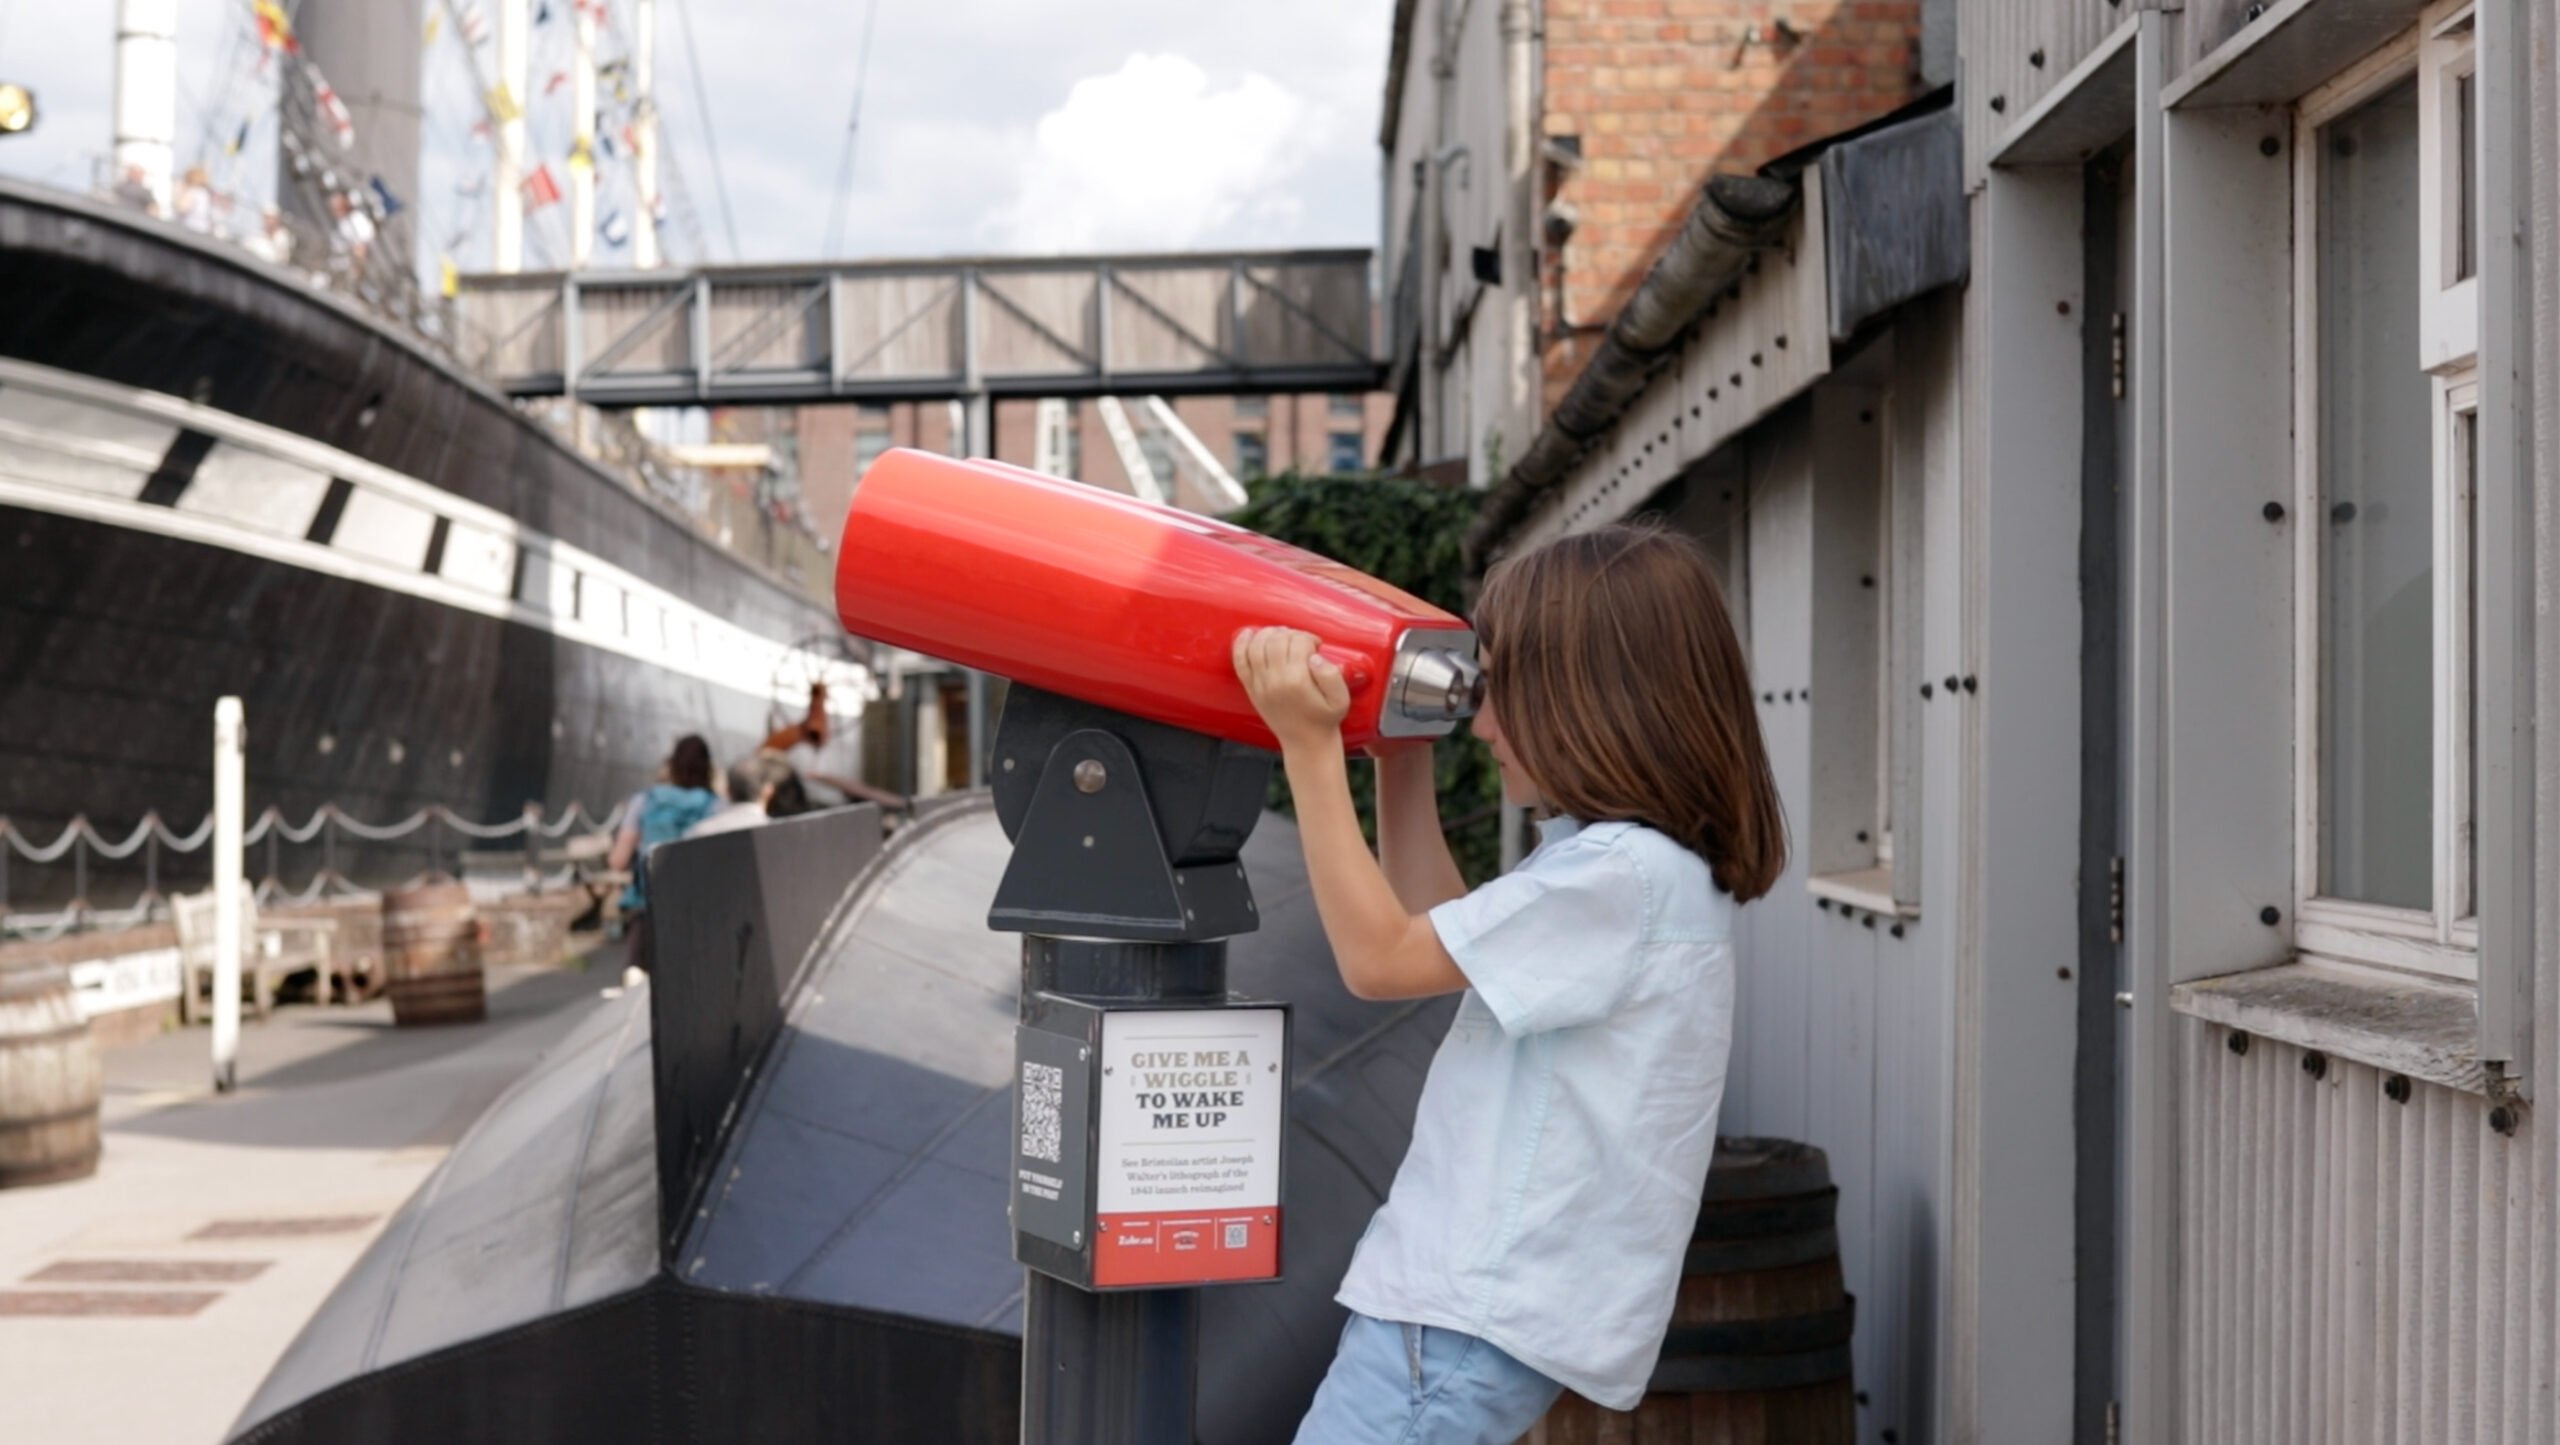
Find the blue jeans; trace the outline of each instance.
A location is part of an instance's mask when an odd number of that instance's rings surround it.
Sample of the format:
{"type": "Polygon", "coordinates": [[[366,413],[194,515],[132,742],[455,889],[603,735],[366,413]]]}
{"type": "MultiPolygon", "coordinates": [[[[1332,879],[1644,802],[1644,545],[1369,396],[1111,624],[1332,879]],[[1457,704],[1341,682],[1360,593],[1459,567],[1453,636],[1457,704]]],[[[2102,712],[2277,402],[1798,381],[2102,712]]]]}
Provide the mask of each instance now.
{"type": "Polygon", "coordinates": [[[1382,1321],[1354,1313],[1343,1332],[1335,1359],[1295,1437],[1296,1445],[1514,1445],[1550,1407],[1564,1388],[1481,1339],[1440,1328],[1382,1321]]]}

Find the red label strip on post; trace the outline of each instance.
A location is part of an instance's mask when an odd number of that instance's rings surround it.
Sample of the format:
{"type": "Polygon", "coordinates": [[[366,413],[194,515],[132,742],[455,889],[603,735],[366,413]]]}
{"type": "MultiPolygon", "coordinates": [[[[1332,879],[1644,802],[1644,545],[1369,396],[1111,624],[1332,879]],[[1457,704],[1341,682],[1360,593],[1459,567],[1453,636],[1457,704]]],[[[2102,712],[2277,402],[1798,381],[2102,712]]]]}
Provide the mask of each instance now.
{"type": "Polygon", "coordinates": [[[1170,1286],[1274,1278],[1278,1273],[1280,1226],[1278,1209],[1243,1212],[1173,1211],[1105,1216],[1098,1220],[1093,1282],[1099,1287],[1170,1286]]]}

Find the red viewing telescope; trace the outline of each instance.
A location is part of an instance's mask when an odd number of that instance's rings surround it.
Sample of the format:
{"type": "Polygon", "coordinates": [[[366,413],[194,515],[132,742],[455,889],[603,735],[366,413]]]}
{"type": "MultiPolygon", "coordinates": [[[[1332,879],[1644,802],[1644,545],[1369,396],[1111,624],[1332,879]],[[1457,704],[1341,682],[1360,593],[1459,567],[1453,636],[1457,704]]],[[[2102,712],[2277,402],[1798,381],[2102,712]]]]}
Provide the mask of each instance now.
{"type": "Polygon", "coordinates": [[[1313,633],[1349,683],[1352,701],[1342,732],[1347,747],[1442,736],[1476,709],[1481,688],[1473,635],[1462,619],[1351,568],[1224,522],[1005,464],[895,449],[881,455],[858,482],[839,547],[835,600],[848,632],[1014,679],[1033,687],[1188,730],[1268,749],[1277,747],[1233,673],[1231,643],[1241,629],[1281,625],[1313,633]]]}

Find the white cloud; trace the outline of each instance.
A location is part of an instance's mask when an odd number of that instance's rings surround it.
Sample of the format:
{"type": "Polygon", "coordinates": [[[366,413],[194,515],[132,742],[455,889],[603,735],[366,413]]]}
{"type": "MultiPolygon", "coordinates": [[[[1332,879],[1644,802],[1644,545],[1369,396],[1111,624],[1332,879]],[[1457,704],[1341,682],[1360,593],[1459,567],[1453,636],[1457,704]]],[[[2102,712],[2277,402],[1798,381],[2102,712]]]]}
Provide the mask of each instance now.
{"type": "Polygon", "coordinates": [[[1265,75],[1247,74],[1220,88],[1199,65],[1179,55],[1133,54],[1114,72],[1077,80],[1063,102],[1033,124],[1029,150],[1021,159],[1015,199],[992,219],[997,241],[1007,250],[1033,251],[1176,250],[1242,228],[1281,233],[1294,229],[1303,207],[1291,187],[1323,142],[1321,116],[1307,101],[1265,75]]]}
{"type": "MultiPolygon", "coordinates": [[[[1376,232],[1376,122],[1392,0],[1294,0],[1287,6],[1168,0],[937,0],[925,6],[878,0],[879,14],[843,242],[848,254],[917,256],[1031,247],[1279,246],[1370,243],[1376,232]]],[[[749,260],[797,260],[820,252],[831,214],[866,0],[660,0],[657,54],[670,187],[682,185],[667,243],[675,261],[731,256],[691,74],[698,62],[713,110],[741,251],[749,260]],[[684,44],[688,8],[699,47],[684,44]]],[[[108,147],[114,23],[112,0],[0,0],[0,76],[34,83],[44,109],[37,133],[0,142],[0,174],[84,189],[108,147]]],[[[273,121],[262,119],[243,155],[222,162],[219,141],[272,102],[272,77],[260,77],[245,0],[180,0],[180,164],[211,155],[219,183],[253,205],[273,185],[273,121]]],[[[486,144],[470,134],[482,87],[449,24],[425,62],[426,150],[415,199],[422,238],[435,250],[454,238],[464,267],[487,264],[486,144]]],[[[566,63],[570,27],[558,18],[532,35],[534,157],[561,169],[567,145],[566,93],[544,94],[544,79],[566,63]]],[[[564,207],[551,208],[531,223],[543,260],[566,250],[564,207]]],[[[608,175],[606,207],[627,206],[628,179],[608,175]]],[[[630,6],[612,6],[617,27],[630,24],[630,6]]]]}

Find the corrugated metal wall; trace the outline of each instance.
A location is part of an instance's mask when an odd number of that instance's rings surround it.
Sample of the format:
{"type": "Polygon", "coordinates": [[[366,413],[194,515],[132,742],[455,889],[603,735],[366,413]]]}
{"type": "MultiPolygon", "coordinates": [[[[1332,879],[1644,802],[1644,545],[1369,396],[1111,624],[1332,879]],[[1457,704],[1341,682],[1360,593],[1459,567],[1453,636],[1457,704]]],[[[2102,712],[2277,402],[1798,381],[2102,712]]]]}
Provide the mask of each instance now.
{"type": "Polygon", "coordinates": [[[2135,8],[2121,0],[1959,0],[1959,40],[1962,78],[1958,99],[1964,110],[1967,182],[1977,184],[1996,140],[2120,25],[2132,23],[2135,8]]]}
{"type": "Polygon", "coordinates": [[[2381,1072],[2331,1059],[2318,1077],[2305,1070],[2306,1051],[2260,1039],[2234,1054],[2229,1029],[2188,1020],[2182,1049],[2184,1438],[2188,1445],[2545,1445],[2560,1435],[2551,1400],[2553,1218],[2535,1200],[2550,1198],[2552,1154],[2528,1127],[2506,1137],[2490,1129],[2486,1099],[2417,1083],[2405,1104],[2389,1099],[2381,1072]]]}

